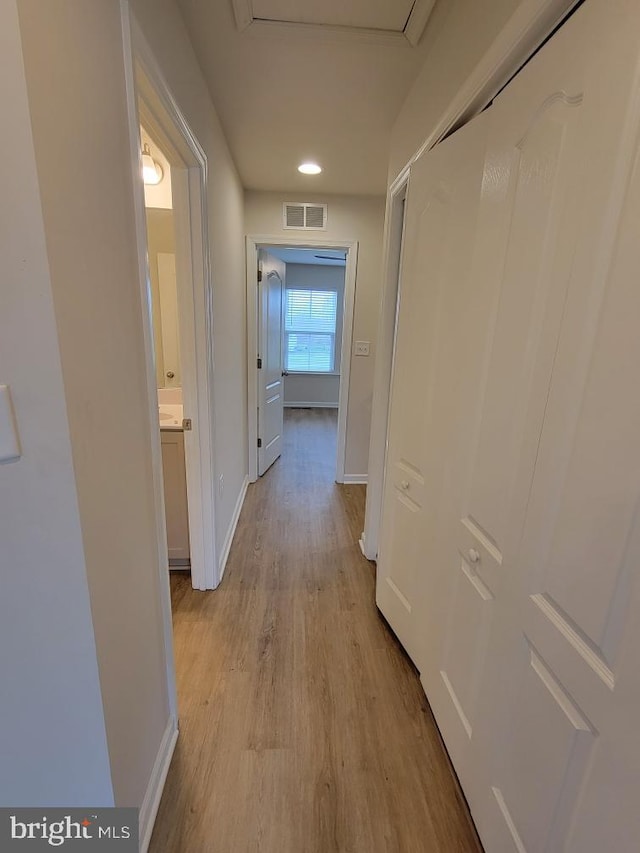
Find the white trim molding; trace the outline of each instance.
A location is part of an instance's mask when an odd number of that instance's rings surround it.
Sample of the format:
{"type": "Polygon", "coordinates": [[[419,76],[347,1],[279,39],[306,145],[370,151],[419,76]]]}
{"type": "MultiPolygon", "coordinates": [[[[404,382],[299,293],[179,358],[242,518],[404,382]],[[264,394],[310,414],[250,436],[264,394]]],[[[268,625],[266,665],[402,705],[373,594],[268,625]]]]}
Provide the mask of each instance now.
{"type": "Polygon", "coordinates": [[[358,542],[362,554],[368,561],[373,561],[372,558],[368,557],[367,554],[366,542],[365,533],[363,532],[358,542]]]}
{"type": "Polygon", "coordinates": [[[286,408],[302,408],[306,409],[313,408],[318,408],[339,409],[339,403],[327,402],[320,402],[298,401],[293,402],[291,401],[285,401],[283,405],[286,408]]]}
{"type": "Polygon", "coordinates": [[[151,314],[151,297],[148,276],[146,222],[143,185],[139,179],[141,164],[139,125],[137,101],[135,59],[136,45],[128,0],[122,0],[120,4],[128,123],[133,188],[134,224],[136,234],[138,274],[142,323],[141,334],[144,342],[146,377],[147,407],[149,415],[149,433],[156,527],[156,544],[154,556],[159,576],[159,592],[162,620],[164,661],[167,683],[167,696],[170,716],[177,720],[177,698],[169,576],[161,444],[159,425],[153,333],[151,314]]]}
{"type": "Polygon", "coordinates": [[[175,748],[179,732],[175,718],[171,716],[169,720],[156,757],[142,805],[139,812],[139,836],[140,840],[139,847],[141,853],[145,853],[148,849],[167,776],[175,748]]]}
{"type": "Polygon", "coordinates": [[[435,0],[419,0],[414,4],[404,28],[404,36],[413,48],[417,46],[425,30],[435,5],[435,0]]]}
{"type": "Polygon", "coordinates": [[[238,523],[246,495],[249,482],[249,477],[245,475],[236,503],[230,524],[221,550],[219,570],[219,574],[220,580],[222,580],[238,523]]]}
{"type": "Polygon", "coordinates": [[[361,544],[364,556],[371,561],[377,558],[379,528],[382,508],[389,413],[393,367],[399,286],[401,275],[404,220],[404,210],[408,194],[409,172],[408,166],[402,172],[391,187],[387,196],[383,250],[383,288],[378,324],[378,350],[374,370],[374,382],[368,468],[369,480],[365,510],[365,521],[361,544]]]}
{"type": "Polygon", "coordinates": [[[344,474],[342,482],[343,484],[356,485],[366,485],[368,482],[368,474],[358,474],[352,475],[344,474]]]}
{"type": "Polygon", "coordinates": [[[247,235],[246,240],[247,307],[248,401],[248,460],[249,482],[255,482],[258,478],[257,449],[258,427],[258,387],[256,366],[258,354],[258,338],[257,281],[258,249],[272,246],[281,247],[339,249],[346,252],[346,258],[341,351],[338,415],[336,470],[336,483],[345,482],[344,475],[346,448],[347,408],[348,408],[353,336],[353,325],[358,251],[359,243],[353,240],[337,241],[266,235],[247,235]]]}
{"type": "Polygon", "coordinates": [[[374,44],[380,46],[403,47],[417,47],[435,5],[435,0],[415,0],[408,18],[402,30],[398,30],[299,22],[257,18],[254,13],[252,0],[232,0],[236,24],[238,31],[259,38],[271,36],[279,37],[293,35],[298,39],[303,38],[325,41],[374,44]]]}

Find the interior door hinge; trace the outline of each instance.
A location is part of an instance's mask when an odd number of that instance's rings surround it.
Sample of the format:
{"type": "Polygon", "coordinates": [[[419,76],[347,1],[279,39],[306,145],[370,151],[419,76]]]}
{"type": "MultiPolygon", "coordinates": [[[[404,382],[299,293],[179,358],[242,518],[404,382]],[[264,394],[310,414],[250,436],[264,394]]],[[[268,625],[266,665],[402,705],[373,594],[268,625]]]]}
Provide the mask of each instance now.
{"type": "Polygon", "coordinates": [[[261,448],[262,446],[262,439],[260,438],[257,439],[257,444],[258,448],[261,448]]]}
{"type": "Polygon", "coordinates": [[[259,356],[257,359],[257,369],[262,369],[262,360],[259,356]]]}

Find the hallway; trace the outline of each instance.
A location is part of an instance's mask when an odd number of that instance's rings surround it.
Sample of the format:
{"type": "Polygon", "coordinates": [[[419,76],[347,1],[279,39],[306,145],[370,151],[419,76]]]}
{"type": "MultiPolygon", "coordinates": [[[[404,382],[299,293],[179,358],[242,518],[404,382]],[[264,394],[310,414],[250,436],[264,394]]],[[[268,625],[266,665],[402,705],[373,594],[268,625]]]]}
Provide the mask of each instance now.
{"type": "Polygon", "coordinates": [[[222,585],[213,593],[192,591],[188,576],[171,577],[181,733],[166,784],[150,848],[153,853],[414,853],[470,853],[480,850],[416,674],[374,604],[374,567],[361,556],[357,542],[363,523],[365,487],[334,484],[336,419],[333,410],[286,410],[283,456],[248,492],[222,585]]]}

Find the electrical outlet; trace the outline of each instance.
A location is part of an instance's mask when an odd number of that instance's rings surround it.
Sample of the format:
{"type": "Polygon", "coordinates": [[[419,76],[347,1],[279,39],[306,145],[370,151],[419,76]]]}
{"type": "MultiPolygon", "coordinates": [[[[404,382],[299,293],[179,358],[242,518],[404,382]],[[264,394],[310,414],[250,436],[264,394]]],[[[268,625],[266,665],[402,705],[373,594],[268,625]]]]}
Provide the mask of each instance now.
{"type": "Polygon", "coordinates": [[[224,474],[219,475],[219,495],[221,496],[223,495],[224,487],[224,474]]]}
{"type": "Polygon", "coordinates": [[[354,354],[357,356],[369,356],[370,348],[370,341],[356,341],[354,354]]]}

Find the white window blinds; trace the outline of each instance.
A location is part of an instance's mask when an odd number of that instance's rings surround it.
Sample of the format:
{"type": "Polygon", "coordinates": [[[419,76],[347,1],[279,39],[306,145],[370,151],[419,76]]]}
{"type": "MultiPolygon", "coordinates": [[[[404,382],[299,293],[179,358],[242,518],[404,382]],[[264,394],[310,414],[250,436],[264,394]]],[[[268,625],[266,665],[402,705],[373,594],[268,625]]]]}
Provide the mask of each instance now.
{"type": "Polygon", "coordinates": [[[286,289],[285,294],[285,369],[296,372],[332,372],[335,368],[335,347],[337,312],[337,294],[335,290],[308,289],[286,289]]]}

